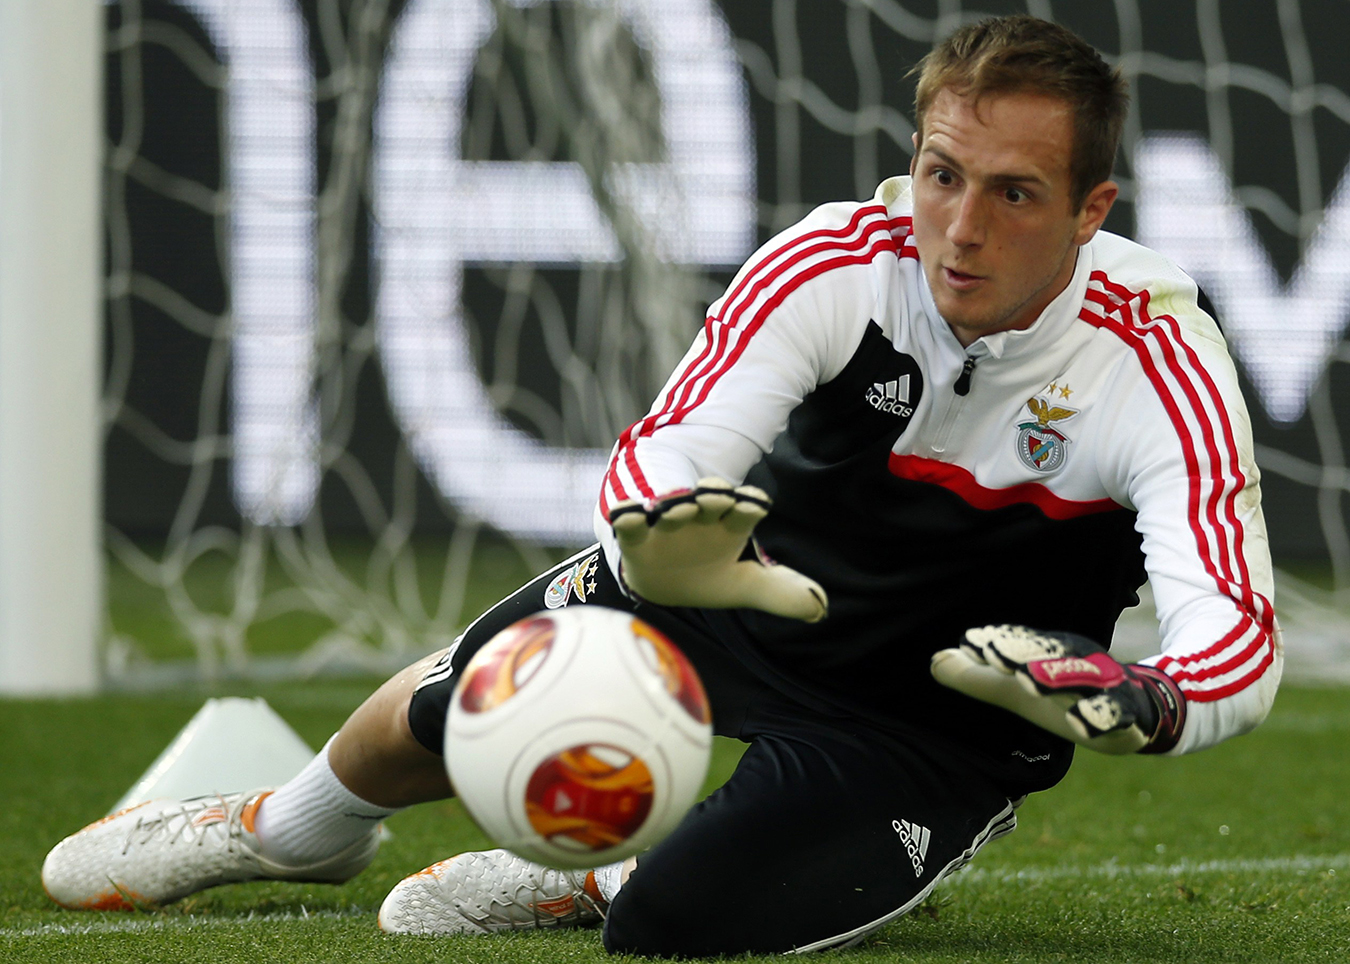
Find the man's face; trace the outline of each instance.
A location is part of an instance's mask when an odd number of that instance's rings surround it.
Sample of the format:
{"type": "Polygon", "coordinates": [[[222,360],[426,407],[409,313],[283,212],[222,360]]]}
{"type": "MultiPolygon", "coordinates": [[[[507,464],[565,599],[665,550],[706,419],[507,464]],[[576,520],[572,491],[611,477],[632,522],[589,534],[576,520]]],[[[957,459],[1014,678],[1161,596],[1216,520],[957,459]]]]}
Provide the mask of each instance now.
{"type": "Polygon", "coordinates": [[[1064,101],[1036,93],[989,95],[979,102],[946,89],[939,91],[926,114],[924,135],[912,164],[915,244],[937,307],[963,346],[993,331],[1028,328],[1072,278],[1078,248],[1096,233],[1116,196],[1117,186],[1108,180],[1093,189],[1080,212],[1072,209],[1070,161],[1073,142],[1072,113],[1064,101]]]}

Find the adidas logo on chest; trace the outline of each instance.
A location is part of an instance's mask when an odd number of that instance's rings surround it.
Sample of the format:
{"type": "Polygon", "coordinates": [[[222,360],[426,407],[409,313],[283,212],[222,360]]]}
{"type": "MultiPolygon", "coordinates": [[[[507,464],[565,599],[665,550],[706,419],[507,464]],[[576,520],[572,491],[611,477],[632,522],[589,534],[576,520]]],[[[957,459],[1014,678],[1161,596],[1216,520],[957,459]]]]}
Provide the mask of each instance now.
{"type": "Polygon", "coordinates": [[[910,374],[905,374],[895,379],[874,383],[866,392],[865,399],[871,407],[881,412],[909,419],[915,410],[910,402],[910,374]]]}

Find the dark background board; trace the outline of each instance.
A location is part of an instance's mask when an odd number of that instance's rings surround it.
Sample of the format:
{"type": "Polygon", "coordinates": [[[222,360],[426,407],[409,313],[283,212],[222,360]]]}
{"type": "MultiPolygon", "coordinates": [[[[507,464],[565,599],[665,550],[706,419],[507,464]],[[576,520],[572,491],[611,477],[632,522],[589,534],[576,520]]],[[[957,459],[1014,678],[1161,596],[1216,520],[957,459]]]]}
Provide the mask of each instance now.
{"type": "MultiPolygon", "coordinates": [[[[110,424],[105,453],[105,510],[108,523],[127,533],[153,538],[168,531],[187,491],[189,470],[157,455],[155,441],[189,442],[211,432],[228,433],[228,404],[203,410],[203,382],[215,339],[190,331],[143,299],[110,300],[106,355],[110,366],[130,363],[124,412],[110,424]]],[[[776,103],[762,76],[746,70],[756,146],[761,240],[822,201],[871,195],[870,178],[904,171],[910,146],[882,131],[870,142],[833,132],[806,111],[776,103]],[[781,144],[793,145],[792,157],[780,156],[781,144]]],[[[1164,1],[1025,3],[985,1],[959,6],[964,15],[1048,10],[1114,58],[1128,33],[1164,62],[1215,62],[1216,35],[1201,29],[1206,6],[1221,10],[1219,38],[1225,58],[1288,80],[1295,72],[1276,0],[1227,5],[1164,1]]],[[[110,142],[116,144],[130,118],[145,125],[138,153],[164,170],[216,190],[222,183],[221,96],[167,45],[140,43],[140,96],[129,102],[125,60],[114,49],[107,58],[107,123],[110,142]]],[[[1178,130],[1214,135],[1217,125],[1231,125],[1234,184],[1270,193],[1300,211],[1292,118],[1272,97],[1237,86],[1204,86],[1159,76],[1167,70],[1145,70],[1136,79],[1136,132],[1178,130]]],[[[229,297],[214,217],[167,198],[132,178],[108,178],[110,190],[124,191],[128,224],[109,230],[114,243],[130,244],[134,269],[157,279],[209,314],[226,313],[229,297]]],[[[849,40],[847,0],[719,0],[743,61],[750,55],[780,71],[785,57],[800,56],[803,74],[838,106],[857,110],[859,81],[849,40]]],[[[378,362],[369,354],[356,357],[351,452],[380,492],[387,492],[405,450],[390,413],[378,362]]],[[[1279,558],[1325,558],[1329,502],[1316,489],[1268,471],[1263,481],[1272,546],[1279,558]]],[[[1303,0],[1300,24],[1317,84],[1350,92],[1350,59],[1343,55],[1345,5],[1331,0],[1303,0]]],[[[905,74],[930,46],[926,39],[901,37],[873,13],[868,15],[886,103],[910,115],[913,83],[905,74]]],[[[1271,423],[1243,375],[1258,445],[1321,465],[1330,439],[1317,437],[1310,415],[1288,427],[1271,423]]],[[[466,313],[476,321],[479,368],[486,383],[494,381],[493,322],[500,290],[482,269],[468,269],[465,281],[466,313]]],[[[1350,124],[1320,106],[1310,112],[1319,154],[1322,198],[1332,197],[1350,156],[1350,124]]],[[[346,334],[355,342],[371,323],[368,233],[362,223],[344,298],[346,334]]],[[[558,395],[558,376],[528,325],[521,341],[519,377],[551,402],[558,395]]],[[[1281,277],[1287,281],[1300,259],[1300,239],[1254,210],[1255,229],[1281,277]]],[[[197,523],[241,524],[230,495],[228,465],[223,457],[212,472],[197,523]]],[[[334,530],[360,527],[360,512],[342,484],[329,477],[320,495],[324,524],[334,530]]],[[[205,51],[213,50],[204,30],[185,10],[164,0],[142,0],[140,16],[179,29],[205,51]]],[[[1332,362],[1327,373],[1340,446],[1349,445],[1350,389],[1345,363],[1332,362]]],[[[456,512],[420,480],[417,522],[427,532],[454,527],[456,512]]],[[[1124,235],[1135,232],[1128,154],[1117,164],[1125,189],[1106,226],[1124,235]]],[[[334,102],[319,101],[319,184],[329,164],[334,102]]],[[[328,74],[323,47],[315,38],[317,0],[302,0],[317,77],[328,74]]],[[[929,22],[954,6],[934,0],[904,0],[903,9],[929,22]]],[[[552,268],[545,277],[565,295],[576,273],[552,268]]],[[[122,7],[108,6],[110,31],[122,24],[122,7]]]]}

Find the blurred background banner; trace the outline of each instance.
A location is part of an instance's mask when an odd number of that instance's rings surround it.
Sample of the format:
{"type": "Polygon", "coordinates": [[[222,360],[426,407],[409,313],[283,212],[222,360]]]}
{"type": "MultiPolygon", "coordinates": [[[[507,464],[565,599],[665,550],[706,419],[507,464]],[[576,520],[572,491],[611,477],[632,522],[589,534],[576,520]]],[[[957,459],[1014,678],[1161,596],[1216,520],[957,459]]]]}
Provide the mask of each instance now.
{"type": "MultiPolygon", "coordinates": [[[[1067,23],[1122,67],[1135,92],[1118,172],[1123,193],[1106,226],[1164,251],[1193,273],[1211,299],[1238,363],[1251,412],[1292,671],[1350,679],[1350,550],[1345,424],[1350,421],[1350,184],[1350,72],[1340,0],[1254,0],[1250,3],[874,0],[123,0],[106,4],[105,322],[102,420],[108,601],[99,670],[110,683],[132,685],[192,677],[291,675],[345,666],[385,669],[447,643],[485,605],[540,565],[590,541],[591,507],[612,439],[644,410],[701,324],[703,310],[754,247],[825,200],[870,197],[880,179],[907,170],[911,153],[912,65],[956,25],[989,14],[1027,12],[1067,23]]],[[[1156,645],[1146,606],[1121,629],[1124,648],[1156,645]]]]}

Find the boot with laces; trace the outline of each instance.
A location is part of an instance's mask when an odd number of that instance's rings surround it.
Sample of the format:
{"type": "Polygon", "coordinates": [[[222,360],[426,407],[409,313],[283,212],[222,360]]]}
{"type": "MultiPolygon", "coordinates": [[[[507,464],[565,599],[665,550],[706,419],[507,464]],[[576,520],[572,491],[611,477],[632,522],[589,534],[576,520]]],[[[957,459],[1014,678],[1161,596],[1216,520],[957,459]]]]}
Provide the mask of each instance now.
{"type": "Polygon", "coordinates": [[[608,906],[595,883],[593,871],[569,871],[546,868],[504,850],[462,853],[405,878],[390,892],[379,910],[379,926],[384,932],[445,935],[593,925],[602,922],[608,906]]]}
{"type": "Polygon", "coordinates": [[[123,910],[164,906],[191,894],[218,885],[258,879],[335,883],[347,880],[365,868],[375,856],[379,844],[376,826],[368,835],[321,861],[301,866],[284,865],[263,856],[253,827],[258,808],[270,791],[263,790],[182,800],[153,800],[105,817],[61,841],[48,855],[41,870],[44,889],[55,902],[70,909],[123,910]]]}

